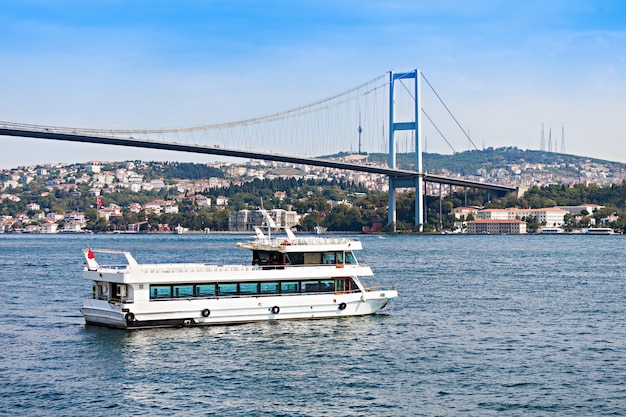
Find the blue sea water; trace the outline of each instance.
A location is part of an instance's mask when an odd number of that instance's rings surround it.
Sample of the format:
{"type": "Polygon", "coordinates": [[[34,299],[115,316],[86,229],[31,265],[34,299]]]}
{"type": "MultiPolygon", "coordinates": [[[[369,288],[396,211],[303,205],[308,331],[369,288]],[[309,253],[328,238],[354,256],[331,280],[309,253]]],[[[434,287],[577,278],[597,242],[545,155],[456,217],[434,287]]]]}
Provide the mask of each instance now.
{"type": "Polygon", "coordinates": [[[286,321],[215,327],[126,331],[86,326],[79,311],[83,296],[91,292],[91,283],[81,278],[83,246],[130,249],[140,262],[175,262],[246,263],[247,252],[233,247],[243,236],[217,235],[132,235],[30,236],[0,235],[0,415],[39,416],[157,416],[465,416],[626,415],[626,239],[621,236],[384,236],[361,236],[364,247],[358,259],[372,267],[381,286],[397,285],[401,297],[378,314],[368,317],[333,320],[286,321]]]}

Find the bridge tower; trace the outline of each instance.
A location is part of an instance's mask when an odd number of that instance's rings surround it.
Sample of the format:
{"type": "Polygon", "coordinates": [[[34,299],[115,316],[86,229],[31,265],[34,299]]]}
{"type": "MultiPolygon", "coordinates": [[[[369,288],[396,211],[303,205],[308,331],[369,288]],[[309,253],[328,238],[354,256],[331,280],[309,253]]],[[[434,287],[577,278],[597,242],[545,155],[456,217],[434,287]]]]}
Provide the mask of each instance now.
{"type": "Polygon", "coordinates": [[[401,73],[390,72],[389,123],[389,153],[388,166],[391,168],[397,168],[396,163],[396,142],[395,133],[398,131],[414,131],[415,143],[415,171],[421,174],[412,179],[408,179],[389,176],[388,207],[388,225],[395,225],[397,220],[396,213],[396,197],[395,192],[396,188],[416,188],[415,213],[415,225],[418,226],[419,232],[423,230],[424,217],[423,212],[423,185],[422,166],[422,123],[421,100],[421,71],[417,69],[411,72],[401,73]],[[394,85],[396,80],[402,80],[404,79],[414,79],[414,118],[410,121],[395,121],[395,90],[394,85]]]}

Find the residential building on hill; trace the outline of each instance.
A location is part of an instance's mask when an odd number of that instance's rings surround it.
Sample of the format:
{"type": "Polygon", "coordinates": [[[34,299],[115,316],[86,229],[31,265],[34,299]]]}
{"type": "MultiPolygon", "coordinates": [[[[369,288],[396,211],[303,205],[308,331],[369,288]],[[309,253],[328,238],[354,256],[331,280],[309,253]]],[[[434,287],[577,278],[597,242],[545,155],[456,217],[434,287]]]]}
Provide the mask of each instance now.
{"type": "Polygon", "coordinates": [[[452,215],[457,219],[459,219],[463,218],[467,219],[469,215],[475,216],[473,217],[476,218],[477,214],[480,209],[481,208],[475,207],[470,207],[460,206],[462,207],[457,207],[452,209],[452,215]]]}
{"type": "Polygon", "coordinates": [[[588,214],[591,214],[600,209],[606,207],[601,205],[595,204],[584,204],[576,206],[557,206],[557,208],[564,210],[573,215],[581,215],[583,210],[587,211],[588,214]]]}

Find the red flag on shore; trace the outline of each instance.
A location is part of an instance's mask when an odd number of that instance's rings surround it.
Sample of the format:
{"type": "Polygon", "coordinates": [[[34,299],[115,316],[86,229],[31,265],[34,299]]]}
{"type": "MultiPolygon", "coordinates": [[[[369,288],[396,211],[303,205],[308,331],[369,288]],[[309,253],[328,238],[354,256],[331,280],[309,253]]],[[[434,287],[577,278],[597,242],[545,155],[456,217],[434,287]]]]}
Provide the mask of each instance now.
{"type": "Polygon", "coordinates": [[[97,203],[96,201],[97,206],[101,206],[104,205],[103,199],[99,196],[97,198],[97,203]]]}
{"type": "Polygon", "coordinates": [[[93,252],[90,248],[88,248],[88,252],[87,255],[88,259],[94,259],[95,257],[94,253],[93,252]]]}

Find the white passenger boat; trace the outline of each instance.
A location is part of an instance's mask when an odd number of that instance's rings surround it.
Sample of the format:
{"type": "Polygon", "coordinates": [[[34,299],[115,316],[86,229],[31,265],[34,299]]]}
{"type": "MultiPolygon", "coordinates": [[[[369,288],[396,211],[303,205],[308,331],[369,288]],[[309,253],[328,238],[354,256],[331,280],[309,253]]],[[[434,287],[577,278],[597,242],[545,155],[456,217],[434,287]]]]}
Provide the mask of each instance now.
{"type": "Polygon", "coordinates": [[[540,234],[563,234],[565,230],[559,227],[543,227],[540,232],[540,234]]]}
{"type": "Polygon", "coordinates": [[[361,241],[343,238],[297,237],[287,228],[285,238],[267,236],[257,228],[255,239],[236,246],[252,251],[252,262],[248,265],[211,265],[202,263],[160,264],[139,264],[128,251],[90,248],[82,250],[86,260],[83,277],[94,282],[92,294],[84,301],[81,311],[87,323],[127,329],[158,327],[198,326],[283,319],[311,319],[369,315],[383,308],[398,296],[396,289],[380,289],[364,282],[374,275],[370,267],[358,263],[353,252],[362,249],[361,241]],[[103,252],[118,254],[126,258],[126,264],[119,266],[101,266],[96,260],[96,254],[103,252]]]}
{"type": "Polygon", "coordinates": [[[605,228],[600,227],[596,228],[591,228],[587,229],[586,234],[591,235],[610,235],[614,234],[614,232],[612,228],[605,228]]]}

